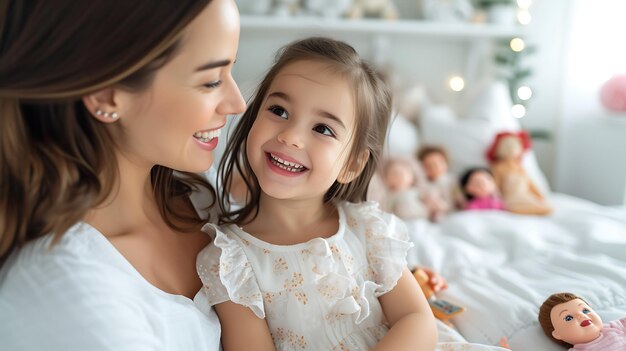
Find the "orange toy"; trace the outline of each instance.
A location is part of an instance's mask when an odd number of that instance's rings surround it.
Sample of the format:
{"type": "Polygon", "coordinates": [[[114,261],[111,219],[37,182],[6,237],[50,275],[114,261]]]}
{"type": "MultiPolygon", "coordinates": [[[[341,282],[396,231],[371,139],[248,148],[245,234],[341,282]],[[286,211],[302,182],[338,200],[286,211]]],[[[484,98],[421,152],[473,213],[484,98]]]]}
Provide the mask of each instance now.
{"type": "Polygon", "coordinates": [[[413,274],[425,295],[433,312],[434,316],[449,326],[454,327],[450,321],[451,318],[463,312],[465,308],[450,303],[444,300],[436,298],[434,292],[428,284],[429,277],[423,269],[415,269],[413,274]]]}

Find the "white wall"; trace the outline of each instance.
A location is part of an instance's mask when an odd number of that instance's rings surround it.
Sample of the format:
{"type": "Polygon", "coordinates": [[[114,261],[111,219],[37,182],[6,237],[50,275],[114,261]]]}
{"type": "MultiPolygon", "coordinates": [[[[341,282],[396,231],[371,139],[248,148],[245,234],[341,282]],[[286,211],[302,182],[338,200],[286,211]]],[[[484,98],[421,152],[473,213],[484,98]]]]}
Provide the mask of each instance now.
{"type": "Polygon", "coordinates": [[[626,31],[626,22],[622,19],[626,9],[626,1],[596,0],[594,1],[575,1],[571,9],[572,25],[567,40],[567,59],[564,66],[563,93],[561,103],[563,111],[559,128],[559,136],[557,152],[558,166],[556,176],[557,190],[609,205],[619,205],[626,204],[626,158],[623,154],[626,149],[626,113],[609,112],[599,102],[599,91],[603,83],[614,74],[626,74],[626,48],[623,44],[623,35],[626,31]]]}
{"type": "MultiPolygon", "coordinates": [[[[552,136],[551,140],[535,142],[535,149],[540,166],[555,190],[579,196],[602,203],[611,204],[622,202],[625,196],[619,174],[614,175],[614,180],[606,181],[606,175],[594,173],[594,167],[608,173],[615,168],[603,161],[586,164],[590,169],[585,172],[575,167],[584,151],[571,146],[573,140],[578,139],[577,133],[587,130],[588,143],[598,143],[597,137],[622,138],[620,134],[610,137],[601,131],[615,127],[606,124],[616,122],[610,119],[590,125],[576,122],[578,116],[598,116],[604,114],[597,105],[591,111],[585,106],[597,104],[596,94],[597,84],[585,91],[577,89],[579,71],[604,64],[590,56],[589,62],[580,62],[572,66],[567,59],[569,34],[577,8],[577,0],[534,0],[530,10],[533,19],[523,30],[526,42],[537,47],[537,52],[529,57],[526,63],[533,68],[533,76],[526,82],[533,90],[533,97],[528,105],[527,114],[521,121],[523,128],[548,131],[552,136]],[[603,183],[605,189],[601,195],[589,188],[597,188],[598,183],[603,183]],[[572,173],[584,175],[580,180],[572,173]]],[[[418,82],[427,87],[434,100],[450,104],[457,108],[461,105],[462,95],[452,92],[447,85],[448,78],[454,74],[469,75],[476,67],[468,66],[468,58],[481,50],[476,47],[485,46],[485,40],[470,40],[448,36],[408,35],[375,35],[359,33],[330,33],[322,29],[316,31],[264,29],[248,29],[244,27],[241,34],[240,49],[234,75],[241,86],[244,96],[250,96],[254,87],[269,66],[277,49],[288,42],[300,37],[318,34],[329,35],[349,42],[365,57],[375,62],[391,65],[399,72],[404,82],[418,82]]],[[[396,0],[403,17],[413,17],[419,14],[418,1],[396,0]]],[[[608,0],[581,1],[586,4],[589,10],[614,1],[608,0]]],[[[618,148],[619,144],[614,143],[602,150],[602,154],[613,155],[607,149],[618,148]]],[[[588,44],[599,43],[601,35],[590,36],[588,44]]],[[[493,59],[487,53],[478,65],[488,63],[493,59]]],[[[466,90],[471,90],[474,83],[470,76],[466,83],[466,90]]],[[[611,22],[607,21],[600,29],[607,30],[611,22]]],[[[589,155],[588,159],[597,158],[599,154],[589,155]]],[[[618,17],[625,12],[613,12],[618,17]]],[[[626,33],[623,27],[619,33],[626,33]]]]}

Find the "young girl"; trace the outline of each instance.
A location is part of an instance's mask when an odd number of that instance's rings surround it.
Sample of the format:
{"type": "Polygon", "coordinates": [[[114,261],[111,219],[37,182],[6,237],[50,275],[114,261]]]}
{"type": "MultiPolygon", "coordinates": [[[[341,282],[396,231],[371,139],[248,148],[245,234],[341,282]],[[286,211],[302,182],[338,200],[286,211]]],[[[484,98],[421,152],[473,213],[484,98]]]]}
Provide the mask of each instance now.
{"type": "Polygon", "coordinates": [[[364,202],[368,183],[378,164],[391,112],[391,97],[388,89],[369,66],[359,58],[354,49],[345,43],[323,38],[309,38],[286,46],[261,84],[254,99],[235,130],[220,168],[225,189],[231,189],[233,177],[242,176],[247,188],[247,198],[244,207],[224,215],[220,229],[207,224],[206,229],[214,230],[215,241],[198,255],[198,269],[210,304],[215,306],[223,329],[222,343],[225,350],[433,350],[438,339],[433,314],[416,281],[406,267],[406,252],[412,245],[408,242],[406,229],[396,217],[382,212],[374,202],[364,202]]]}

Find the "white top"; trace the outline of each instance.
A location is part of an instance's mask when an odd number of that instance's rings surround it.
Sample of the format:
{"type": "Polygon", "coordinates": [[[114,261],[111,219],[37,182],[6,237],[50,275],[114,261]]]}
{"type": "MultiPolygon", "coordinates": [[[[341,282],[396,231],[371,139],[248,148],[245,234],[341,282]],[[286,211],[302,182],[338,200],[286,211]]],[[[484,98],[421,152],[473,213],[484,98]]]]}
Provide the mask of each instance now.
{"type": "Polygon", "coordinates": [[[339,226],[337,233],[328,238],[316,238],[304,243],[285,246],[272,244],[259,240],[233,224],[219,229],[210,224],[203,229],[215,235],[215,241],[198,255],[198,268],[209,304],[213,305],[229,300],[248,307],[260,318],[266,318],[277,350],[364,350],[372,347],[388,332],[381,307],[377,298],[391,290],[396,284],[406,264],[406,254],[411,245],[404,224],[396,217],[381,211],[376,203],[368,202],[360,204],[342,203],[338,206],[339,226]]]}
{"type": "Polygon", "coordinates": [[[147,282],[99,231],[85,223],[79,223],[70,229],[57,245],[50,247],[51,235],[34,240],[12,255],[0,271],[0,349],[13,351],[22,350],[91,350],[141,351],[146,350],[195,350],[210,351],[219,349],[220,327],[217,317],[200,290],[193,301],[184,296],[166,293],[147,282]]]}

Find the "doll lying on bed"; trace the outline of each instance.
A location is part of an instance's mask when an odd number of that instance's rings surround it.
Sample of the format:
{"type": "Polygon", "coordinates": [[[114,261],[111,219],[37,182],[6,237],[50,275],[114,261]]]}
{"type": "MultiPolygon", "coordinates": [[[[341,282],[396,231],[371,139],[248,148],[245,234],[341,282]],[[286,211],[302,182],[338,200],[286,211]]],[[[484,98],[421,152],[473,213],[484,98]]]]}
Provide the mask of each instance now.
{"type": "Polygon", "coordinates": [[[546,202],[544,197],[531,179],[527,174],[521,163],[524,152],[530,148],[530,138],[524,131],[518,132],[506,132],[498,133],[495,139],[489,148],[486,155],[491,164],[491,170],[507,210],[519,214],[548,215],[552,210],[551,206],[546,202]]]}
{"type": "Polygon", "coordinates": [[[384,208],[403,219],[415,219],[428,218],[429,213],[426,205],[422,202],[418,188],[418,179],[415,167],[410,160],[402,158],[390,158],[385,162],[384,167],[383,181],[387,190],[387,193],[384,200],[384,208]]]}
{"type": "Polygon", "coordinates": [[[583,299],[571,293],[563,292],[551,295],[542,305],[539,312],[538,320],[545,334],[555,342],[566,347],[571,351],[585,350],[590,351],[621,351],[626,350],[626,317],[619,320],[603,324],[600,318],[588,305],[583,299]]]}
{"type": "Polygon", "coordinates": [[[467,170],[460,178],[460,187],[466,199],[464,209],[467,210],[504,210],[504,205],[501,199],[492,174],[488,168],[482,167],[475,167],[467,170]]]}
{"type": "Polygon", "coordinates": [[[434,222],[438,222],[447,214],[453,211],[457,208],[464,208],[463,204],[464,200],[458,188],[458,181],[454,175],[448,172],[448,158],[447,151],[442,147],[434,145],[424,145],[419,150],[417,156],[424,171],[426,179],[422,187],[422,200],[425,204],[429,213],[429,219],[434,222]]]}

